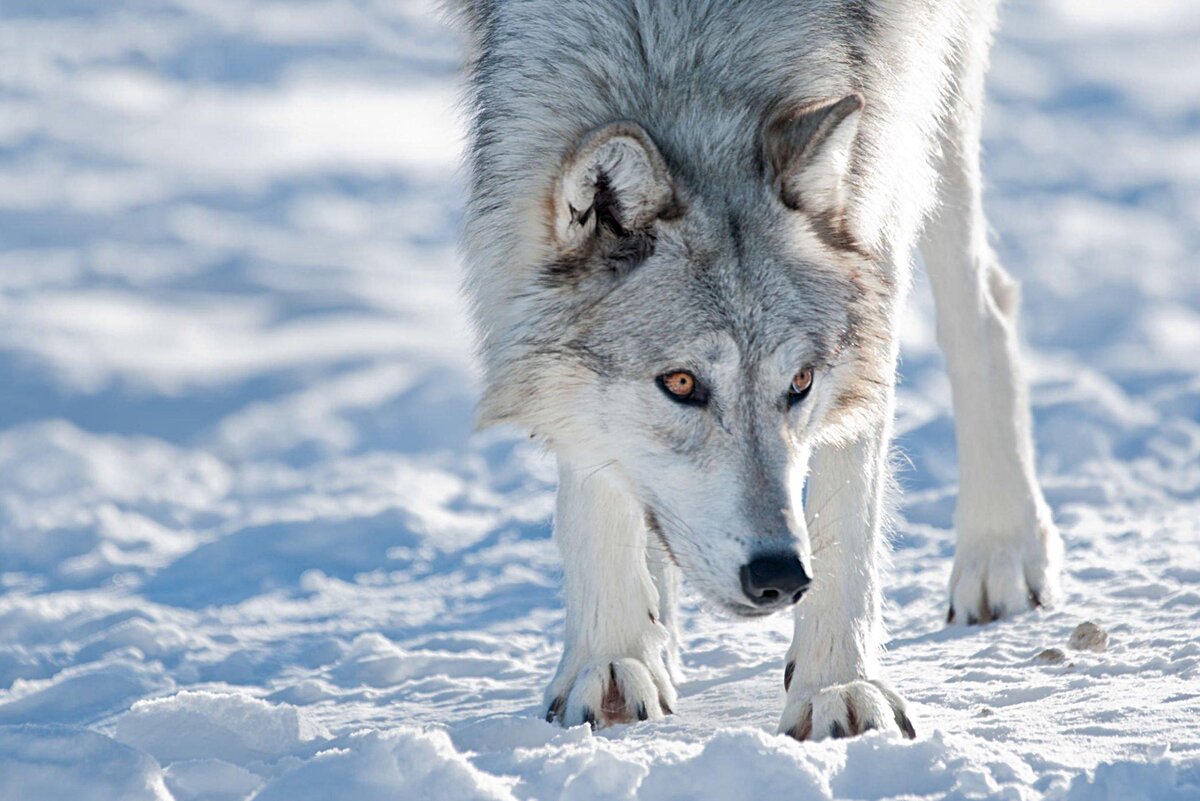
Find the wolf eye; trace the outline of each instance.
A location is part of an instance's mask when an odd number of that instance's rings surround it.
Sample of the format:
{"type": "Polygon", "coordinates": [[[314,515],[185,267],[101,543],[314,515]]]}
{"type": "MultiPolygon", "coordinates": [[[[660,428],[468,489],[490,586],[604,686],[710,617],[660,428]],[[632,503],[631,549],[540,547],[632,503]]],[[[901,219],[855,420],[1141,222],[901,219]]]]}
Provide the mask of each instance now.
{"type": "Polygon", "coordinates": [[[677,402],[693,405],[704,405],[708,399],[708,393],[693,374],[687,371],[676,371],[658,376],[656,382],[668,397],[677,402]]]}
{"type": "Polygon", "coordinates": [[[808,394],[812,386],[813,380],[813,370],[810,368],[804,368],[794,375],[788,391],[788,401],[789,407],[803,401],[808,394]]]}

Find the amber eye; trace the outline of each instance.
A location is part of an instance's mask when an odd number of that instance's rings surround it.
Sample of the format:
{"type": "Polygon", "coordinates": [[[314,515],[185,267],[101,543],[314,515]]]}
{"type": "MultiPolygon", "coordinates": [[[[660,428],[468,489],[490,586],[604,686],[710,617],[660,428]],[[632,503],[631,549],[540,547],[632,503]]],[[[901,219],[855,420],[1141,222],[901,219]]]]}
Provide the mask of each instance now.
{"type": "Polygon", "coordinates": [[[693,392],[695,388],[695,379],[693,375],[687,372],[681,371],[664,375],[662,379],[664,386],[672,395],[683,398],[689,397],[693,392]]]}
{"type": "Polygon", "coordinates": [[[810,368],[804,368],[796,373],[793,378],[788,393],[788,400],[789,406],[793,405],[803,400],[807,395],[813,383],[813,370],[810,368]]]}
{"type": "Polygon", "coordinates": [[[708,398],[707,392],[694,375],[687,371],[676,371],[659,375],[656,380],[661,389],[673,400],[682,403],[696,405],[704,405],[708,398]]]}

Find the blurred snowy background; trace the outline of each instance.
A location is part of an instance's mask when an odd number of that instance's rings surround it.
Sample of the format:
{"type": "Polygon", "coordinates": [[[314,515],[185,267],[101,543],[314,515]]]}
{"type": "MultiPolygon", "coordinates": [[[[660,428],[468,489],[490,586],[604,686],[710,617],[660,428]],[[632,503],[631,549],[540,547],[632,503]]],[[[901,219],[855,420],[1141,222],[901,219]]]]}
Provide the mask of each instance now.
{"type": "Polygon", "coordinates": [[[550,728],[536,714],[562,640],[558,561],[549,539],[552,466],[511,432],[470,433],[475,386],[453,242],[461,204],[456,41],[423,0],[0,0],[0,798],[11,801],[318,799],[1097,798],[1200,799],[1200,6],[1191,0],[1016,0],[1007,4],[994,57],[986,138],[990,212],[998,248],[1023,285],[1041,473],[1068,545],[1067,604],[981,629],[943,629],[955,484],[952,425],[925,286],[918,286],[905,336],[899,446],[907,457],[888,595],[889,675],[913,703],[917,742],[873,734],[855,741],[802,745],[775,736],[788,621],[746,625],[713,618],[692,599],[684,606],[686,683],[674,718],[600,733],[550,728]],[[1067,635],[1085,619],[1109,631],[1107,652],[1072,651],[1067,635]]]}

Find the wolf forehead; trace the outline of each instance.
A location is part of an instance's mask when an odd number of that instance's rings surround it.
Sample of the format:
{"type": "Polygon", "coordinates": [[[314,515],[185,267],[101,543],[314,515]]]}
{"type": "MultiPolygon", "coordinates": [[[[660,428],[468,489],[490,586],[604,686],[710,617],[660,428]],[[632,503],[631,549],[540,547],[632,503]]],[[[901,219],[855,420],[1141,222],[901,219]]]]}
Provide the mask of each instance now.
{"type": "Polygon", "coordinates": [[[877,271],[869,254],[847,234],[831,239],[828,229],[841,225],[847,210],[844,185],[861,98],[853,94],[839,101],[774,112],[763,126],[746,131],[746,140],[759,140],[760,157],[736,172],[721,163],[700,175],[661,151],[649,131],[631,120],[609,124],[587,133],[567,152],[542,207],[548,248],[530,293],[540,314],[559,309],[563,315],[550,329],[573,338],[583,354],[620,352],[619,342],[633,341],[642,362],[678,354],[681,343],[706,341],[721,333],[734,341],[743,363],[755,363],[789,342],[811,366],[825,366],[851,344],[861,321],[879,309],[877,271]]]}
{"type": "Polygon", "coordinates": [[[746,208],[703,214],[692,203],[687,214],[659,225],[652,233],[638,232],[627,235],[641,241],[637,264],[621,264],[619,276],[600,253],[591,255],[592,264],[564,266],[554,258],[543,267],[548,281],[557,285],[547,293],[546,302],[563,310],[563,319],[550,324],[550,332],[598,373],[641,372],[684,357],[693,368],[729,356],[718,343],[732,344],[742,364],[756,364],[784,347],[812,366],[827,366],[852,345],[862,317],[870,308],[868,293],[852,276],[854,268],[836,263],[841,259],[830,253],[826,264],[796,250],[759,222],[745,220],[746,208]],[[592,280],[596,287],[578,286],[592,280]]]}

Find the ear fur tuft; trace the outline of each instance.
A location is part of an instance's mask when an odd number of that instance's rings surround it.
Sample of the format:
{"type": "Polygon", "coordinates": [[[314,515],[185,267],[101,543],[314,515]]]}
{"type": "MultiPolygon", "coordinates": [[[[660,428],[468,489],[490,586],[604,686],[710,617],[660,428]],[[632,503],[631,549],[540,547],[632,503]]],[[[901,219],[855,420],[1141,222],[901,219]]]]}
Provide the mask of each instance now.
{"type": "Polygon", "coordinates": [[[605,248],[608,259],[615,265],[631,263],[646,256],[654,238],[647,232],[655,220],[671,208],[674,201],[674,188],[665,162],[648,134],[634,122],[616,122],[590,132],[566,160],[556,185],[553,201],[553,237],[560,256],[577,257],[588,255],[597,243],[605,248]]]}

